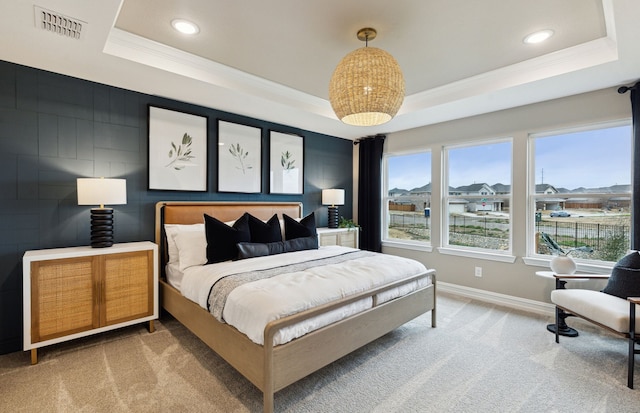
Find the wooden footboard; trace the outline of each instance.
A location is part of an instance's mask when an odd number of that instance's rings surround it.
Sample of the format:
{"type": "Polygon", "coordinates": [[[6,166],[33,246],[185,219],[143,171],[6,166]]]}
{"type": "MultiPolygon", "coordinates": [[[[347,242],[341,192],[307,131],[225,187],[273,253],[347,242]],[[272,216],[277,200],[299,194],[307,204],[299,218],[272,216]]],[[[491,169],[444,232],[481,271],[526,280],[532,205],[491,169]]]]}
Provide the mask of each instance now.
{"type": "Polygon", "coordinates": [[[274,412],[274,396],[276,392],[391,331],[430,310],[432,327],[436,327],[435,294],[435,274],[432,270],[412,278],[394,283],[269,323],[265,329],[265,345],[261,346],[253,342],[233,327],[219,322],[208,312],[195,303],[182,296],[180,292],[165,282],[161,282],[161,306],[172,315],[263,392],[264,412],[274,412]],[[273,338],[279,329],[367,297],[373,297],[383,291],[423,277],[432,277],[432,284],[412,293],[381,304],[305,335],[283,345],[273,346],[273,338]]]}
{"type": "MultiPolygon", "coordinates": [[[[295,315],[272,322],[266,326],[264,351],[265,355],[265,385],[263,389],[265,406],[265,411],[272,411],[266,407],[273,404],[272,394],[384,335],[427,311],[432,311],[432,327],[435,327],[435,283],[407,295],[384,303],[305,335],[286,344],[273,347],[273,338],[277,330],[366,297],[372,297],[381,292],[405,283],[396,283],[370,291],[295,315]]],[[[432,271],[414,278],[434,275],[432,271]]]]}

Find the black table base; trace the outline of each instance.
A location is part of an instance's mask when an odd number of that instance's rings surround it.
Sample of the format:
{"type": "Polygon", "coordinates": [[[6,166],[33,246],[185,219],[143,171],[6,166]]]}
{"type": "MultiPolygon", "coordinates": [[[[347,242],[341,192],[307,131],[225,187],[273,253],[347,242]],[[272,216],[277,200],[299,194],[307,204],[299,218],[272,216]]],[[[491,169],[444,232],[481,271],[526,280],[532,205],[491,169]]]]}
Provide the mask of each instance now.
{"type": "MultiPolygon", "coordinates": [[[[569,337],[577,337],[579,334],[577,330],[568,326],[564,320],[571,315],[556,307],[556,316],[558,320],[558,335],[569,337]]],[[[556,278],[556,289],[566,289],[566,281],[556,278]]],[[[547,330],[552,333],[556,335],[556,324],[547,324],[547,330]]]]}

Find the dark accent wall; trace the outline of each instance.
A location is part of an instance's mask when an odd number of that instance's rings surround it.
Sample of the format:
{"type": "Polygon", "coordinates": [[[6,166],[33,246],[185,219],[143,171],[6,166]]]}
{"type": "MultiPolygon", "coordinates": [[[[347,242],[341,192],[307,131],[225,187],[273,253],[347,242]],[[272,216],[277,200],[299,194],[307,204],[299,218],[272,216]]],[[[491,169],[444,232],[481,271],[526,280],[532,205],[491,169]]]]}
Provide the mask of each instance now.
{"type": "Polygon", "coordinates": [[[108,86],[0,61],[0,354],[22,350],[22,257],[26,250],[89,245],[89,207],[77,205],[76,177],[118,177],[127,179],[127,205],[114,206],[114,236],[116,243],[154,239],[154,203],[163,200],[303,201],[305,215],[315,211],[318,226],[327,226],[327,209],[321,205],[321,189],[337,187],[346,189],[345,205],[340,208],[340,215],[352,218],[352,141],[207,108],[108,86]],[[209,117],[209,151],[208,192],[156,191],[147,189],[148,104],[209,117]],[[217,119],[235,122],[262,128],[262,194],[217,193],[217,119]],[[270,129],[305,136],[304,195],[268,195],[268,133],[270,129]]]}

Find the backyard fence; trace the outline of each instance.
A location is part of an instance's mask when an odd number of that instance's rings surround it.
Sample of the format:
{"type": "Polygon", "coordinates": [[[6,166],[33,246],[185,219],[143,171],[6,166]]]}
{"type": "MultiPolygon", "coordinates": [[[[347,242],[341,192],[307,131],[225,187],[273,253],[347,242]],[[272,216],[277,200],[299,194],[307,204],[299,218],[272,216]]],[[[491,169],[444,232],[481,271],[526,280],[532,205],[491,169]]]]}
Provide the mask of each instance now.
{"type": "Polygon", "coordinates": [[[427,228],[429,223],[429,219],[423,214],[390,214],[390,220],[389,225],[392,227],[416,227],[427,228]]]}
{"type": "MultiPolygon", "coordinates": [[[[630,226],[624,225],[536,220],[535,228],[538,234],[546,233],[563,248],[571,249],[585,247],[582,252],[590,250],[596,251],[594,255],[604,259],[617,261],[611,257],[617,257],[628,249],[630,234],[630,226]]],[[[489,239],[508,241],[509,237],[509,223],[508,219],[485,216],[476,217],[452,215],[449,218],[449,230],[450,242],[464,235],[464,245],[484,247],[489,239]],[[468,241],[474,239],[478,241],[468,241]]],[[[424,240],[428,238],[430,219],[422,214],[395,214],[391,213],[389,227],[414,234],[418,231],[425,234],[424,240]]],[[[542,254],[551,253],[542,249],[537,252],[542,254]]]]}
{"type": "Polygon", "coordinates": [[[569,222],[565,223],[561,222],[548,222],[542,221],[536,223],[536,230],[539,234],[543,232],[548,234],[561,246],[572,248],[587,246],[599,251],[603,247],[605,242],[614,239],[619,239],[630,240],[630,227],[625,225],[617,225],[590,223],[569,222]]]}
{"type": "Polygon", "coordinates": [[[413,212],[417,209],[416,208],[414,204],[405,204],[397,203],[390,201],[389,204],[389,210],[404,211],[413,212]]]}

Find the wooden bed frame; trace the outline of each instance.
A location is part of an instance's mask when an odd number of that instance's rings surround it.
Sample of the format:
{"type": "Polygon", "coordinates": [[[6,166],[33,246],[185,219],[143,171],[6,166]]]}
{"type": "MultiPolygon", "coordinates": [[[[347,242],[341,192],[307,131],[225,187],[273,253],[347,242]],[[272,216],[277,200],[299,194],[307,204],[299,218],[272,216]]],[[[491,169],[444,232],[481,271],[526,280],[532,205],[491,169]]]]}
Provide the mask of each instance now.
{"type": "Polygon", "coordinates": [[[203,222],[204,213],[226,222],[239,218],[245,211],[261,219],[268,219],[277,213],[279,217],[283,213],[295,218],[302,216],[302,203],[255,202],[251,203],[231,202],[179,202],[169,201],[156,203],[155,238],[160,248],[160,267],[162,275],[160,283],[160,298],[162,307],[179,321],[263,392],[264,413],[272,413],[274,408],[274,393],[365,345],[418,316],[431,310],[431,327],[436,327],[435,288],[435,271],[431,270],[408,279],[390,284],[269,323],[264,330],[264,346],[258,345],[234,328],[218,321],[208,312],[196,303],[186,298],[176,289],[167,283],[164,276],[164,266],[167,258],[166,245],[163,224],[191,224],[203,222]],[[373,297],[373,307],[367,310],[322,328],[282,345],[273,346],[273,337],[279,329],[366,297],[373,297]],[[376,294],[423,277],[432,277],[432,284],[402,297],[380,304],[375,301],[376,294]]]}

